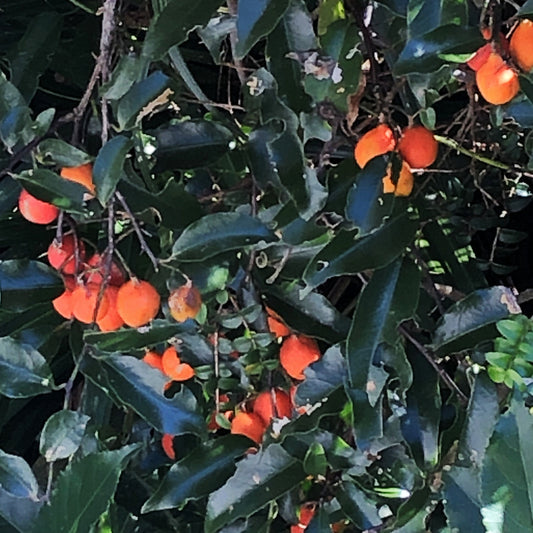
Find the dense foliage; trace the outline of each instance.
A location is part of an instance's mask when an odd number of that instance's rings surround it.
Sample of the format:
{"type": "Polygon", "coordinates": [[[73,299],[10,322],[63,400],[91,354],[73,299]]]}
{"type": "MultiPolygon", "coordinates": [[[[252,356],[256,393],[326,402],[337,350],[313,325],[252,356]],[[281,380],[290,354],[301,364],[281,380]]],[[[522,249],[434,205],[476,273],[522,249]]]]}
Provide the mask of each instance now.
{"type": "MultiPolygon", "coordinates": [[[[227,0],[3,0],[0,15],[0,532],[309,532],[533,532],[533,380],[533,324],[527,317],[531,298],[530,209],[533,168],[533,77],[524,58],[505,44],[519,23],[533,17],[533,0],[520,4],[505,0],[227,0]],[[85,289],[96,269],[98,280],[91,305],[102,305],[114,277],[145,280],[158,291],[145,318],[132,317],[119,329],[63,316],[55,311],[68,279],[85,289]],[[357,166],[353,150],[362,135],[382,123],[391,127],[393,147],[405,127],[420,124],[433,131],[438,142],[437,159],[426,168],[413,168],[414,190],[399,195],[400,154],[393,150],[357,166]],[[22,190],[54,207],[50,223],[31,223],[18,202],[22,190]],[[499,77],[466,63],[486,44],[496,71],[512,77],[504,95],[490,85],[499,77]],[[71,239],[71,273],[50,266],[49,244],[71,239]],[[60,169],[93,163],[93,182],[86,186],[61,176],[60,169]],[[92,253],[103,259],[78,268],[92,253]],[[187,292],[187,307],[177,296],[187,292]],[[383,190],[387,170],[390,192],[383,190]]],[[[148,308],[123,295],[119,318],[148,308]]]]}

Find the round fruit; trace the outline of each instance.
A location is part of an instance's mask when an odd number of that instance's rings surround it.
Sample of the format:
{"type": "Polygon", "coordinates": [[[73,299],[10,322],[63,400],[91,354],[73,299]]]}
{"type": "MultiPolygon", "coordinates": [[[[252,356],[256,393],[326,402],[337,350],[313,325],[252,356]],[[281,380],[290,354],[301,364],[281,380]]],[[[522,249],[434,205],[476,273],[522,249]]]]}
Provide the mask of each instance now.
{"type": "Polygon", "coordinates": [[[303,371],[312,363],[318,360],[321,355],[318,345],[314,339],[303,335],[292,334],[283,341],[280,350],[280,364],[291,377],[298,380],[302,380],[305,378],[303,371]]]}
{"type": "Polygon", "coordinates": [[[169,296],[168,301],[170,313],[175,320],[179,322],[183,322],[190,318],[194,318],[198,313],[201,307],[202,303],[201,295],[197,288],[190,284],[186,284],[172,291],[169,296]]]}
{"type": "Polygon", "coordinates": [[[488,43],[478,49],[474,56],[466,63],[472,70],[476,71],[484,65],[493,50],[492,43],[488,43]]]}
{"type": "Polygon", "coordinates": [[[117,304],[118,288],[110,285],[104,290],[104,294],[107,296],[109,303],[108,309],[104,317],[98,318],[96,322],[100,330],[104,332],[117,330],[124,325],[124,321],[118,313],[117,308],[117,304]]]}
{"type": "Polygon", "coordinates": [[[95,187],[93,181],[93,176],[92,172],[93,168],[91,163],[87,163],[82,165],[74,167],[65,167],[61,169],[60,175],[66,179],[70,181],[76,182],[84,186],[93,194],[95,193],[95,187]]]}
{"type": "Polygon", "coordinates": [[[394,184],[391,177],[392,173],[391,168],[389,167],[386,175],[383,179],[383,191],[385,194],[390,193],[394,193],[395,196],[408,196],[411,194],[414,184],[414,178],[408,164],[403,160],[399,176],[396,184],[394,184]]]}
{"type": "Polygon", "coordinates": [[[514,98],[519,91],[520,87],[517,73],[505,63],[501,56],[492,52],[487,61],[476,73],[476,84],[481,94],[486,101],[495,105],[505,104],[514,98]]]}
{"type": "Polygon", "coordinates": [[[142,360],[147,364],[162,371],[163,372],[162,360],[162,356],[157,353],[158,352],[152,351],[148,351],[145,355],[142,360]]]}
{"type": "MultiPolygon", "coordinates": [[[[74,317],[81,322],[88,324],[93,323],[94,316],[99,297],[99,292],[100,286],[92,284],[77,286],[72,293],[72,299],[73,305],[72,309],[74,317]]],[[[104,293],[100,301],[96,318],[97,321],[105,316],[108,310],[109,302],[107,295],[104,293]]]]}
{"type": "Polygon", "coordinates": [[[389,126],[385,124],[381,124],[364,134],[359,140],[354,149],[354,156],[358,165],[362,168],[373,158],[379,155],[382,155],[395,149],[396,143],[393,132],[389,126]]]}
{"type": "Polygon", "coordinates": [[[193,367],[187,363],[182,363],[175,347],[170,345],[164,352],[162,356],[162,364],[163,372],[174,381],[185,381],[192,378],[195,373],[193,367]]]}
{"type": "Polygon", "coordinates": [[[289,328],[283,323],[281,317],[277,313],[267,306],[265,308],[268,315],[267,318],[267,322],[269,331],[274,334],[276,338],[289,336],[290,332],[289,328]]]}
{"type": "Polygon", "coordinates": [[[398,144],[398,149],[403,158],[411,168],[425,168],[431,165],[436,160],[438,151],[438,144],[434,137],[433,133],[425,127],[419,125],[406,128],[403,130],[401,139],[398,144]]]}
{"type": "Polygon", "coordinates": [[[257,443],[261,443],[266,427],[260,416],[255,413],[238,412],[234,417],[231,424],[231,434],[241,434],[246,436],[257,443]]]}
{"type": "Polygon", "coordinates": [[[151,321],[158,314],[160,303],[160,297],[153,285],[146,281],[135,279],[131,279],[120,287],[117,298],[117,310],[126,325],[133,327],[139,327],[144,325],[151,321]]]}
{"type": "Polygon", "coordinates": [[[161,440],[161,444],[163,449],[165,453],[169,459],[174,460],[176,459],[176,454],[173,445],[174,436],[170,434],[164,434],[161,440]]]}
{"type": "Polygon", "coordinates": [[[278,389],[273,389],[272,391],[268,390],[261,393],[256,397],[253,406],[253,411],[260,416],[266,425],[270,424],[271,420],[274,418],[291,418],[292,412],[292,407],[290,397],[285,391],[278,389]]]}
{"type": "Polygon", "coordinates": [[[533,67],[533,22],[528,19],[523,19],[512,34],[510,42],[510,52],[511,56],[521,69],[528,73],[533,67]]]}
{"type": "Polygon", "coordinates": [[[32,223],[41,224],[48,224],[54,221],[57,217],[59,213],[59,209],[55,206],[49,203],[40,200],[29,194],[24,188],[20,194],[18,202],[19,211],[24,218],[32,223]]]}
{"type": "MultiPolygon", "coordinates": [[[[96,253],[87,261],[86,275],[85,279],[86,283],[94,283],[99,284],[103,283],[105,271],[105,259],[100,254],[96,253]]],[[[118,287],[125,283],[125,277],[123,272],[116,262],[112,260],[110,268],[108,284],[114,286],[118,287]]]]}
{"type": "Polygon", "coordinates": [[[62,294],[53,300],[52,299],[52,304],[55,310],[62,316],[67,319],[73,319],[73,311],[72,294],[72,290],[66,289],[62,294]]]}
{"type": "Polygon", "coordinates": [[[78,259],[80,263],[83,261],[85,253],[85,248],[82,241],[77,240],[72,234],[63,235],[61,242],[54,239],[48,249],[47,255],[50,265],[57,270],[59,270],[66,274],[75,274],[77,270],[76,267],[76,246],[78,246],[78,259]]]}

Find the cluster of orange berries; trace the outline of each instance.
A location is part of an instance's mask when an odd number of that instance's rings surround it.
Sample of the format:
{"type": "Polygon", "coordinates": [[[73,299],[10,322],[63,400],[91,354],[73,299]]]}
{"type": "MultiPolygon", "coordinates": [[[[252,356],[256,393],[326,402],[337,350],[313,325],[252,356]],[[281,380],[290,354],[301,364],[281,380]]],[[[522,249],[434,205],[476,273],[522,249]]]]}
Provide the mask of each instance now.
{"type": "MultiPolygon", "coordinates": [[[[478,50],[474,56],[467,62],[468,66],[476,72],[476,84],[480,93],[487,102],[496,105],[505,104],[514,98],[518,93],[520,89],[518,74],[507,62],[495,48],[493,42],[489,42],[478,50]]],[[[533,55],[531,51],[533,47],[533,22],[527,19],[523,19],[512,33],[509,43],[503,34],[499,34],[497,39],[499,46],[504,53],[508,53],[519,68],[527,73],[533,68],[533,55]]],[[[492,36],[491,28],[483,28],[482,32],[484,39],[489,40],[492,36]]]]}
{"type": "Polygon", "coordinates": [[[414,184],[414,180],[411,170],[413,168],[425,168],[429,166],[436,160],[438,152],[438,144],[431,131],[420,125],[411,126],[404,129],[398,142],[391,128],[386,124],[381,124],[367,132],[360,138],[354,149],[354,156],[358,165],[363,168],[372,158],[397,150],[402,157],[402,166],[396,183],[393,182],[391,164],[388,168],[386,174],[383,178],[383,190],[385,194],[392,193],[396,196],[407,196],[411,194],[414,184]]]}

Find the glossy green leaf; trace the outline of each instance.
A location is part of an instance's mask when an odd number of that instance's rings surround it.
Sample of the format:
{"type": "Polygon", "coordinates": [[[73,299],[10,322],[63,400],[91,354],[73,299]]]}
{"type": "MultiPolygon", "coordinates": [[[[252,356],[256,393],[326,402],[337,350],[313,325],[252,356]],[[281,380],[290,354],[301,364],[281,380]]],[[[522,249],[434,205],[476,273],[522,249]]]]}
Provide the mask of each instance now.
{"type": "Polygon", "coordinates": [[[48,419],[42,431],[40,438],[40,452],[44,457],[47,462],[53,462],[59,459],[65,459],[69,457],[77,451],[82,441],[89,418],[87,415],[75,411],[64,410],[56,412],[48,419]]]}
{"type": "Polygon", "coordinates": [[[179,261],[202,261],[223,252],[244,248],[258,243],[262,241],[269,242],[276,240],[274,234],[258,219],[248,215],[237,213],[213,213],[203,217],[186,228],[174,243],[173,248],[173,258],[179,261]]]}
{"type": "Polygon", "coordinates": [[[529,17],[533,16],[533,0],[527,0],[520,8],[518,13],[520,16],[524,16],[529,17]]]}
{"type": "Polygon", "coordinates": [[[459,0],[455,2],[448,2],[444,0],[416,0],[410,2],[407,17],[408,29],[410,38],[424,34],[439,27],[450,24],[459,25],[467,25],[468,21],[468,8],[466,0],[459,0]]]}
{"type": "Polygon", "coordinates": [[[0,485],[7,494],[20,498],[28,498],[33,500],[37,500],[39,487],[34,475],[29,465],[23,458],[16,455],[7,454],[0,449],[0,485]]]}
{"type": "Polygon", "coordinates": [[[62,293],[64,289],[63,282],[55,270],[41,262],[14,259],[0,261],[0,309],[19,312],[41,303],[49,302],[62,293]]]}
{"type": "Polygon", "coordinates": [[[438,353],[445,353],[462,350],[474,346],[482,340],[490,338],[494,335],[494,323],[507,317],[513,313],[520,312],[514,296],[508,288],[501,286],[495,286],[487,289],[480,289],[470,294],[455,304],[442,316],[434,335],[433,344],[438,353]]]}
{"type": "Polygon", "coordinates": [[[205,423],[198,410],[197,401],[193,394],[186,386],[182,386],[181,390],[171,398],[164,397],[164,389],[168,379],[158,370],[149,366],[144,362],[131,356],[121,355],[113,355],[97,361],[92,358],[85,358],[81,370],[98,386],[104,388],[109,386],[121,404],[130,407],[158,431],[175,435],[190,433],[202,436],[206,430],[205,423]]]}
{"type": "Polygon", "coordinates": [[[382,523],[377,511],[376,504],[354,483],[347,481],[343,481],[336,492],[336,496],[340,503],[343,511],[353,523],[361,530],[368,530],[372,528],[379,528],[382,523]]]}
{"type": "Polygon", "coordinates": [[[89,532],[94,524],[106,510],[114,493],[126,459],[134,450],[134,446],[126,446],[118,450],[95,453],[86,456],[70,464],[59,474],[48,505],[43,506],[32,529],[32,533],[42,533],[52,531],[70,533],[80,533],[89,532]]]}
{"type": "Polygon", "coordinates": [[[303,461],[303,466],[307,474],[315,477],[320,476],[325,476],[328,467],[328,463],[324,447],[318,442],[313,442],[307,452],[303,461]]]}
{"type": "Polygon", "coordinates": [[[113,194],[121,177],[125,160],[128,153],[132,146],[132,141],[124,135],[118,135],[107,142],[100,150],[95,160],[93,170],[93,177],[97,196],[102,205],[106,205],[113,194]]]}
{"type": "Polygon", "coordinates": [[[35,499],[25,498],[14,496],[0,486],[0,525],[2,532],[9,533],[24,533],[30,531],[36,516],[42,504],[35,499]]]}
{"type": "Polygon", "coordinates": [[[142,70],[142,62],[138,56],[133,55],[125,55],[121,56],[112,73],[108,82],[102,85],[101,90],[101,95],[110,101],[118,100],[126,94],[135,82],[142,70]]]}
{"type": "Polygon", "coordinates": [[[248,516],[261,509],[271,500],[276,499],[284,494],[304,479],[306,475],[301,463],[292,457],[278,444],[271,444],[254,455],[250,455],[238,463],[235,474],[219,489],[211,493],[208,500],[205,527],[205,533],[214,533],[222,527],[242,517],[248,516]]]}
{"type": "Polygon", "coordinates": [[[200,2],[190,2],[186,0],[169,0],[158,14],[154,16],[151,22],[143,44],[142,57],[145,61],[159,59],[173,46],[185,41],[190,31],[196,26],[203,26],[208,22],[212,15],[223,2],[219,0],[207,0],[200,2]]]}
{"type": "Polygon", "coordinates": [[[57,12],[45,11],[30,20],[23,37],[18,41],[16,46],[9,55],[11,75],[10,81],[16,86],[29,104],[38,86],[40,78],[50,64],[51,60],[59,41],[63,19],[57,12]]]}
{"type": "Polygon", "coordinates": [[[229,151],[234,138],[231,132],[224,126],[213,121],[201,120],[189,120],[179,123],[161,127],[149,133],[155,137],[157,147],[154,154],[157,160],[156,169],[188,169],[207,166],[219,159],[229,151]]]}
{"type": "Polygon", "coordinates": [[[303,276],[308,290],[320,285],[330,278],[342,275],[355,274],[364,270],[377,268],[386,266],[402,253],[413,238],[418,227],[418,221],[409,213],[403,213],[391,219],[371,234],[358,238],[354,232],[340,232],[308,264],[303,276]]]}
{"type": "Polygon", "coordinates": [[[36,350],[30,346],[19,343],[8,337],[1,337],[0,342],[0,394],[12,398],[25,398],[51,392],[54,386],[53,375],[44,357],[36,350]]]}
{"type": "Polygon", "coordinates": [[[5,75],[2,71],[0,74],[0,121],[2,121],[8,114],[11,110],[17,107],[25,107],[27,104],[20,92],[14,84],[7,80],[5,75]]]}
{"type": "Polygon", "coordinates": [[[238,435],[229,435],[208,442],[194,450],[182,460],[172,466],[150,499],[143,505],[142,512],[146,513],[159,510],[183,507],[190,500],[194,500],[208,495],[221,487],[234,472],[236,460],[242,456],[250,445],[249,439],[238,435]]]}
{"type": "Polygon", "coordinates": [[[62,178],[58,174],[46,169],[38,169],[36,170],[28,170],[14,176],[29,193],[43,201],[51,203],[64,210],[79,213],[84,213],[83,201],[84,196],[87,192],[86,188],[78,183],[62,178]]]}
{"type": "Polygon", "coordinates": [[[254,2],[250,2],[245,0],[239,0],[238,6],[236,27],[237,31],[237,42],[235,53],[237,59],[242,59],[260,39],[272,31],[289,5],[289,0],[262,0],[254,2]]]}
{"type": "Polygon", "coordinates": [[[85,152],[60,139],[54,138],[48,138],[43,140],[38,144],[37,153],[42,162],[46,164],[54,164],[60,167],[72,167],[81,165],[90,161],[90,156],[85,152]]]}
{"type": "Polygon", "coordinates": [[[223,56],[222,46],[229,33],[236,30],[236,17],[228,14],[219,14],[218,16],[211,18],[207,25],[197,30],[197,32],[203,42],[208,49],[213,59],[216,64],[221,64],[223,56]]]}

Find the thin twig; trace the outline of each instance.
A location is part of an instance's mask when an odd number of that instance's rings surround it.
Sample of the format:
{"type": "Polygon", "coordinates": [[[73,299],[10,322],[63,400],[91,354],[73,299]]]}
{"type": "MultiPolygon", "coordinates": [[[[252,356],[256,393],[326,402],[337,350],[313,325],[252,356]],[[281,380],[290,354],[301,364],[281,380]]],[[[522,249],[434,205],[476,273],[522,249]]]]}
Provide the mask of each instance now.
{"type": "MultiPolygon", "coordinates": [[[[244,67],[241,59],[237,59],[235,52],[237,41],[237,35],[235,27],[230,33],[230,41],[233,59],[235,66],[236,71],[241,85],[244,85],[246,80],[246,75],[244,67]]],[[[237,0],[227,0],[227,4],[229,12],[233,17],[237,17],[237,0]]]]}

